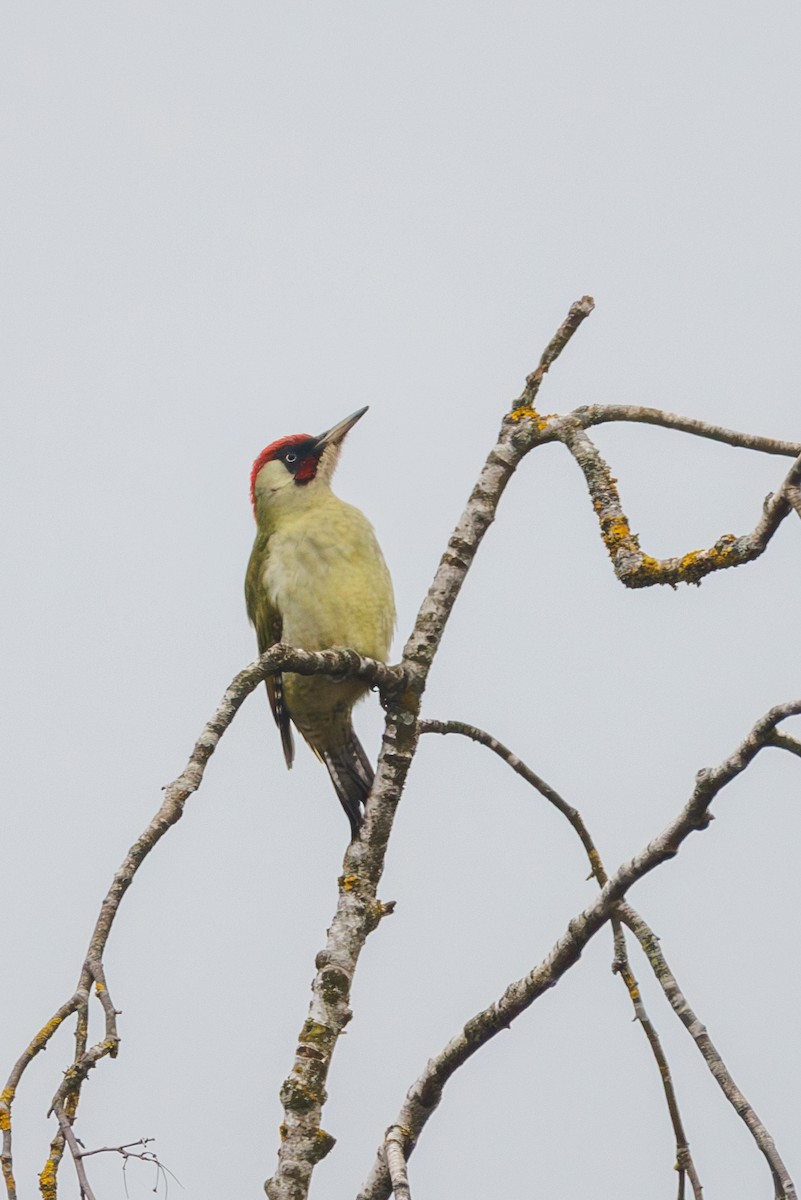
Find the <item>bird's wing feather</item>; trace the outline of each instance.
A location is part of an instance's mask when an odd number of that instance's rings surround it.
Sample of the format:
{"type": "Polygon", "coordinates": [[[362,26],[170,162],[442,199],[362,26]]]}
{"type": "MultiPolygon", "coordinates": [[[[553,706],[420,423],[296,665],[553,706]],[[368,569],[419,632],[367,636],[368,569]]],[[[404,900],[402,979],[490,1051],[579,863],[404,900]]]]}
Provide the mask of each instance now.
{"type": "MultiPolygon", "coordinates": [[[[282,620],[280,612],[271,602],[265,588],[261,584],[260,577],[266,558],[266,540],[263,547],[258,539],[249,563],[246,579],[246,599],[249,618],[255,627],[260,655],[282,639],[282,620]]],[[[285,702],[283,679],[281,673],[265,678],[265,684],[273,716],[280,732],[285,760],[288,768],[292,768],[294,757],[294,744],[290,715],[285,702]]]]}

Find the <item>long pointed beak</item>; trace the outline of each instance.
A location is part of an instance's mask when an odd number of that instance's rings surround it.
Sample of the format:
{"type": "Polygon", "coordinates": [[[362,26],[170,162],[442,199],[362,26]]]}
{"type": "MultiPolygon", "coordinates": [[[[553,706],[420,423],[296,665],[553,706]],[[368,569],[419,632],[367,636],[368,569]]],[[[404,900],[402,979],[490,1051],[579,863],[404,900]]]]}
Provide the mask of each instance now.
{"type": "Polygon", "coordinates": [[[369,406],[364,406],[319,436],[316,440],[314,450],[319,453],[323,451],[327,446],[339,444],[348,432],[367,411],[369,406]]]}

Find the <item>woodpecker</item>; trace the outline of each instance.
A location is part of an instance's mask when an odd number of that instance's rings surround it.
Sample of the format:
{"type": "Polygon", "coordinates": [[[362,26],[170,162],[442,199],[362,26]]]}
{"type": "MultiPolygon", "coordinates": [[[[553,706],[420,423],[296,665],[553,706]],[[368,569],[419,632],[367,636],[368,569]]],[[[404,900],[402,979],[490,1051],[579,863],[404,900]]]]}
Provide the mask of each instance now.
{"type": "MultiPolygon", "coordinates": [[[[365,406],[317,437],[304,434],[290,435],[267,446],[252,464],[250,497],[258,530],[246,573],[245,590],[248,615],[255,628],[260,654],[280,640],[308,652],[342,646],[386,662],[396,621],[392,582],[372,526],[362,512],[333,495],[331,481],[345,436],[367,410],[365,406]]],[[[293,723],[319,759],[325,764],[355,839],[362,823],[362,811],[374,779],[374,771],[354,731],[352,721],[352,707],[370,688],[361,680],[335,681],[325,677],[291,674],[271,676],[265,681],[272,712],[279,729],[288,769],[294,760],[293,723]]]]}

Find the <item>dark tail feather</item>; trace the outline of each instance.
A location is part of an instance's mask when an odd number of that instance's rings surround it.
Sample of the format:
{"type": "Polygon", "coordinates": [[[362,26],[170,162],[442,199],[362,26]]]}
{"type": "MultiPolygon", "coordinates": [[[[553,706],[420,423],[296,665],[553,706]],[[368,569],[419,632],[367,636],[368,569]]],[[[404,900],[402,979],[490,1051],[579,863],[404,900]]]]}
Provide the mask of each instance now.
{"type": "Polygon", "coordinates": [[[348,817],[351,827],[352,841],[358,835],[363,819],[363,807],[367,800],[374,780],[374,773],[371,763],[352,729],[348,740],[340,752],[323,751],[322,756],[341,804],[348,817]]]}

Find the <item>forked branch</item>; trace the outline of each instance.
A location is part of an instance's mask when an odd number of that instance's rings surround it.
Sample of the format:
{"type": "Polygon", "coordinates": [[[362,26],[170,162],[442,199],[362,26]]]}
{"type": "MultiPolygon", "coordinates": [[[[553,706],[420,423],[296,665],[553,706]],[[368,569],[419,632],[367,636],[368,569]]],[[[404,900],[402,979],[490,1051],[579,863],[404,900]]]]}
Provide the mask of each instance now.
{"type": "MultiPolygon", "coordinates": [[[[625,936],[616,914],[611,920],[615,952],[613,968],[625,984],[637,1019],[643,1029],[657,1064],[674,1133],[676,1148],[676,1166],[679,1178],[679,1197],[683,1196],[685,1175],[690,1180],[695,1200],[701,1200],[702,1189],[685,1132],[669,1067],[659,1036],[648,1014],[629,960],[625,936]]],[[[461,735],[489,749],[530,785],[566,818],[581,842],[589,862],[591,875],[602,889],[608,882],[608,876],[600,855],[580,812],[567,801],[506,746],[491,735],[476,727],[462,722],[426,719],[420,722],[420,733],[455,734],[461,735]]]]}
{"type": "Polygon", "coordinates": [[[527,406],[517,406],[507,418],[520,426],[520,436],[530,442],[530,448],[556,441],[561,442],[576,460],[584,476],[600,528],[601,536],[618,579],[629,588],[697,583],[709,573],[750,563],[764,552],[780,524],[795,507],[801,516],[801,445],[740,433],[654,409],[641,409],[631,406],[598,406],[582,406],[565,415],[553,414],[543,416],[527,406]],[[723,534],[712,547],[690,551],[682,556],[660,560],[644,552],[624,510],[612,471],[586,432],[590,426],[613,421],[646,422],[725,442],[731,445],[777,455],[793,456],[795,461],[774,495],[768,496],[756,527],[744,535],[723,534]]]}
{"type": "Polygon", "coordinates": [[[679,1018],[688,1030],[708,1067],[727,1099],[747,1126],[768,1164],[773,1178],[775,1194],[781,1200],[796,1200],[795,1187],[768,1131],[734,1081],[722,1058],[712,1042],[705,1028],[687,1002],[661,951],[658,939],[638,914],[627,903],[621,903],[618,908],[619,918],[638,939],[667,998],[679,1018]]]}
{"type": "MultiPolygon", "coordinates": [[[[546,958],[523,978],[510,985],[496,1002],[475,1015],[428,1064],[412,1086],[393,1125],[409,1131],[404,1151],[408,1159],[422,1131],[440,1103],[444,1087],[459,1067],[525,1011],[575,964],[591,938],[616,915],[618,903],[639,879],[676,854],[692,832],[706,828],[711,820],[709,809],[718,793],[742,772],[765,746],[769,746],[777,724],[789,716],[801,714],[801,699],[774,707],[759,720],[734,752],[716,768],[699,771],[691,798],[669,826],[623,866],[604,884],[597,899],[571,921],[546,958]]],[[[387,1200],[392,1190],[382,1145],[358,1200],[387,1200]]],[[[787,1172],[783,1170],[781,1200],[796,1200],[796,1192],[787,1172]]]]}
{"type": "Polygon", "coordinates": [[[163,803],[141,836],[133,844],[116,874],[102,904],[75,992],[40,1030],[17,1061],[0,1096],[0,1125],[3,1135],[1,1160],[8,1200],[16,1200],[12,1145],[12,1105],[21,1079],[30,1062],[45,1048],[61,1024],[75,1012],[78,1016],[75,1054],[51,1102],[51,1112],[55,1114],[60,1125],[39,1180],[44,1200],[56,1195],[56,1175],[66,1142],[71,1149],[82,1188],[90,1198],[91,1193],[80,1156],[76,1157],[77,1139],[66,1136],[76,1115],[81,1089],[90,1071],[106,1056],[115,1057],[120,1043],[116,1023],[117,1013],[110,996],[102,960],[111,929],[122,900],[143,861],[183,813],[185,803],[201,784],[207,763],[246,697],[269,675],[290,670],[302,674],[326,674],[337,678],[356,677],[365,679],[389,696],[406,683],[404,672],[345,649],[311,653],[278,644],[237,674],[201,733],[182,773],[164,789],[163,803]],[[88,1043],[89,995],[93,987],[104,1014],[104,1038],[89,1048],[88,1043]]]}
{"type": "MultiPolygon", "coordinates": [[[[394,817],[417,745],[417,719],[421,698],[444,629],[465,578],[511,476],[533,444],[516,423],[507,419],[474,487],[463,514],[451,536],[406,645],[401,664],[408,676],[408,687],[389,701],[381,752],[361,834],[346,850],[337,906],[324,949],[317,955],[311,1002],[300,1033],[294,1063],[279,1093],[284,1108],[277,1170],[264,1187],[270,1200],[305,1200],[315,1164],[333,1147],[334,1140],[321,1126],[327,1076],[335,1046],[350,1016],[349,995],[361,950],[383,911],[376,897],[394,817]]],[[[586,297],[575,304],[543,354],[538,369],[541,378],[592,309],[592,301],[586,297]]],[[[536,379],[526,386],[535,390],[540,385],[536,379]]]]}
{"type": "MultiPolygon", "coordinates": [[[[326,1080],[334,1048],[350,1014],[348,1002],[356,964],[367,937],[388,910],[376,897],[394,816],[416,748],[421,697],[450,612],[511,476],[527,453],[548,442],[563,441],[582,467],[617,576],[628,586],[696,581],[711,571],[746,562],[761,554],[779,523],[794,507],[801,515],[801,446],[740,434],[648,409],[582,407],[564,416],[539,416],[534,407],[544,376],[595,304],[585,296],[573,306],[540,358],[515,406],[507,416],[443,556],[406,645],[401,666],[393,669],[344,649],[312,654],[277,645],[236,677],[197,742],[184,772],[166,788],[161,808],[126,856],[103,902],[76,991],[37,1034],[19,1059],[0,1098],[0,1127],[3,1131],[2,1164],[9,1200],[16,1200],[11,1147],[11,1106],[23,1072],[67,1017],[76,1014],[74,1058],[52,1101],[60,1125],[40,1182],[45,1199],[55,1195],[56,1172],[66,1143],[73,1145],[72,1129],[82,1086],[89,1072],[103,1057],[115,1055],[119,1044],[116,1017],[104,973],[103,955],[117,910],[142,861],[181,816],[187,799],[200,786],[206,763],[247,695],[271,672],[285,671],[365,678],[382,692],[388,714],[376,778],[362,833],[346,851],[337,907],[324,949],[318,954],[310,1007],[299,1037],[294,1065],[280,1092],[284,1109],[277,1171],[266,1187],[270,1200],[305,1200],[314,1166],[330,1149],[335,1140],[320,1127],[326,1080]],[[593,425],[616,420],[645,421],[773,454],[791,454],[798,459],[752,533],[739,538],[726,534],[712,549],[661,562],[643,554],[623,512],[612,476],[585,431],[593,425]],[[89,999],[93,988],[104,1013],[104,1039],[89,1047],[89,999]]],[[[707,806],[721,785],[719,770],[700,779],[692,800],[674,825],[608,881],[599,860],[590,859],[602,891],[596,903],[579,916],[542,965],[506,992],[487,1018],[476,1018],[448,1048],[437,1076],[421,1083],[416,1096],[436,1102],[450,1070],[492,1034],[495,1022],[506,1023],[574,963],[586,941],[614,914],[615,904],[637,878],[675,853],[691,829],[705,825],[707,806]]],[[[403,1149],[393,1133],[390,1154],[403,1149]]],[[[401,1119],[393,1129],[413,1129],[401,1119]]]]}

